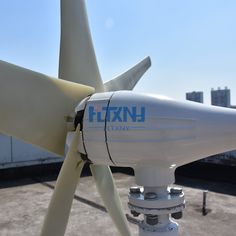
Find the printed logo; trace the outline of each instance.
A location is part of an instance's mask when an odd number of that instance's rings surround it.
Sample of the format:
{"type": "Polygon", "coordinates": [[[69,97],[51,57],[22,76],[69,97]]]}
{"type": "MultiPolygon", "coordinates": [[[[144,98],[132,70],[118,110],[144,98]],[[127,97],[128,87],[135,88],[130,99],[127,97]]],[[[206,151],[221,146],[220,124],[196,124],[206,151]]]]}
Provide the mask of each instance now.
{"type": "Polygon", "coordinates": [[[90,105],[88,109],[89,118],[89,122],[104,122],[106,118],[107,123],[108,122],[144,122],[145,120],[145,107],[139,107],[139,108],[135,106],[130,107],[124,106],[101,107],[100,109],[96,109],[98,108],[90,105]]]}

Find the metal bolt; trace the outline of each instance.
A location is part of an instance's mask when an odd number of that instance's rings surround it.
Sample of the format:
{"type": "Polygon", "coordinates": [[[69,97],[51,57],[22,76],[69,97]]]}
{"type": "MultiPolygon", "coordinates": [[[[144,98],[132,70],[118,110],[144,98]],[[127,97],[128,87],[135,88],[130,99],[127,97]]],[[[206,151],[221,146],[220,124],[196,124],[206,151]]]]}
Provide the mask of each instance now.
{"type": "Polygon", "coordinates": [[[147,199],[152,200],[157,198],[157,194],[154,192],[149,192],[145,194],[145,199],[147,199]]]}
{"type": "Polygon", "coordinates": [[[146,218],[146,223],[150,225],[154,225],[158,224],[158,216],[156,215],[147,215],[146,218]]]}
{"type": "Polygon", "coordinates": [[[134,186],[130,188],[130,194],[140,194],[141,192],[140,187],[134,186]]]}
{"type": "Polygon", "coordinates": [[[171,216],[175,219],[177,220],[182,218],[183,216],[182,210],[181,212],[172,213],[171,216]]]}
{"type": "Polygon", "coordinates": [[[170,193],[173,194],[182,194],[183,191],[182,188],[174,187],[170,189],[170,193]]]}

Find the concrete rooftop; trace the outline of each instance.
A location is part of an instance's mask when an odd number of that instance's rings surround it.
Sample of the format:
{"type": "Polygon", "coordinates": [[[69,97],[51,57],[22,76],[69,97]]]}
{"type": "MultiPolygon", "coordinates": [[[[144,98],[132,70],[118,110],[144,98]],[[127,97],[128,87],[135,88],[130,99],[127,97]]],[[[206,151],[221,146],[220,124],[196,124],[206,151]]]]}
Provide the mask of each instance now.
{"type": "MultiPolygon", "coordinates": [[[[39,235],[42,224],[53,189],[55,181],[25,179],[22,180],[0,183],[0,236],[35,236],[39,235]]],[[[213,187],[214,191],[230,193],[231,195],[209,191],[207,202],[210,211],[206,216],[202,216],[201,212],[202,196],[202,190],[198,188],[186,187],[186,185],[191,186],[196,186],[196,180],[188,180],[183,182],[185,186],[183,187],[186,199],[186,208],[184,212],[184,217],[177,222],[180,224],[180,236],[235,236],[236,214],[236,197],[232,195],[236,189],[236,185],[222,184],[198,181],[199,188],[213,187]]],[[[71,236],[83,235],[90,236],[94,235],[107,236],[118,236],[116,229],[110,219],[108,214],[104,211],[103,204],[98,194],[92,177],[81,177],[80,184],[77,189],[66,233],[66,235],[71,236]]],[[[125,174],[117,173],[114,176],[123,204],[126,213],[129,213],[127,206],[127,196],[130,186],[134,185],[134,177],[125,174]]],[[[131,230],[134,236],[138,234],[137,226],[130,223],[131,230]]]]}

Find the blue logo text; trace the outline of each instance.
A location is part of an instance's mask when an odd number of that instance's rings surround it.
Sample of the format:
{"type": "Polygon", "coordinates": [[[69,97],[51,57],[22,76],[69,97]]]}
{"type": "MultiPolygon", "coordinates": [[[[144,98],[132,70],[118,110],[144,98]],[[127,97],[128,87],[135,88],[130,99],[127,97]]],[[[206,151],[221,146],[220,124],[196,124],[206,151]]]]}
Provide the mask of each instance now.
{"type": "Polygon", "coordinates": [[[145,120],[145,107],[141,107],[137,108],[136,106],[129,107],[125,106],[120,107],[122,106],[116,107],[117,106],[109,107],[103,107],[98,110],[93,106],[89,106],[88,110],[89,116],[89,122],[93,122],[95,121],[100,122],[104,122],[106,118],[107,123],[108,122],[144,122],[145,120]]]}

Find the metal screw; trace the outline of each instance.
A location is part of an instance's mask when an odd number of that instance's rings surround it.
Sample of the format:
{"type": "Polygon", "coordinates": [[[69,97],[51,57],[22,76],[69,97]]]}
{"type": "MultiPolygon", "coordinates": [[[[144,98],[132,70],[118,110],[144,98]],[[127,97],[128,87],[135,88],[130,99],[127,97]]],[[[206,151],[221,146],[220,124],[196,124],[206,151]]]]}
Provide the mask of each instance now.
{"type": "Polygon", "coordinates": [[[170,189],[170,194],[182,194],[183,191],[182,188],[174,187],[170,189]]]}
{"type": "Polygon", "coordinates": [[[140,187],[134,186],[130,188],[130,194],[140,194],[141,192],[140,187]]]}

